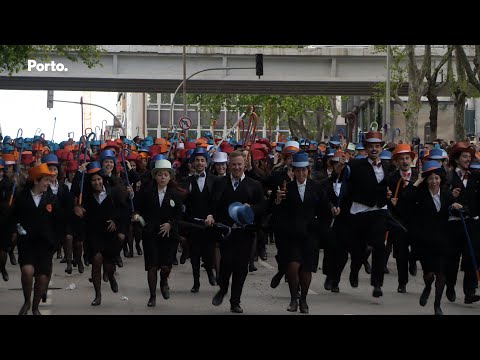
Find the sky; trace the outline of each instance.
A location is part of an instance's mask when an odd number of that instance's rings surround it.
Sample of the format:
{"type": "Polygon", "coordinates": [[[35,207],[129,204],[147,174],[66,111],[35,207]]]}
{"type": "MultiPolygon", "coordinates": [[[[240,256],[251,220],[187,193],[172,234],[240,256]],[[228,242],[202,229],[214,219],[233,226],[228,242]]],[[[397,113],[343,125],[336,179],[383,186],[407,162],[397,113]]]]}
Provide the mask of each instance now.
{"type": "MultiPolygon", "coordinates": [[[[68,139],[68,132],[74,132],[74,137],[77,142],[81,135],[81,105],[75,104],[54,102],[53,109],[47,109],[47,91],[0,90],[0,125],[2,136],[8,135],[15,139],[19,127],[23,129],[23,138],[32,138],[39,127],[38,133],[45,133],[45,140],[52,140],[53,133],[55,142],[60,142],[68,139]],[[54,131],[55,117],[56,123],[54,131]]],[[[91,100],[87,101],[87,93],[79,91],[54,91],[54,100],[79,101],[83,95],[83,102],[90,102],[105,107],[116,115],[117,92],[90,92],[91,100]]],[[[91,128],[95,131],[95,126],[102,127],[102,120],[107,120],[107,125],[113,125],[113,116],[105,110],[92,106],[91,111],[92,124],[91,128]]],[[[84,105],[84,119],[88,109],[84,105]]]]}

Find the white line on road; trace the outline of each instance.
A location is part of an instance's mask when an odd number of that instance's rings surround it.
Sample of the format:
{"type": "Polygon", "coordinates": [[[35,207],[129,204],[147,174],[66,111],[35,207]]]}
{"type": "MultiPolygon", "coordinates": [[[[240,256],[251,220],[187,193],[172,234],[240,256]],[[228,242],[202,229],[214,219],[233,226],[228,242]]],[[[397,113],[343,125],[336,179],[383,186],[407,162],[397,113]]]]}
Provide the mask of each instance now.
{"type": "Polygon", "coordinates": [[[318,295],[318,293],[310,289],[308,290],[308,294],[318,295]]]}

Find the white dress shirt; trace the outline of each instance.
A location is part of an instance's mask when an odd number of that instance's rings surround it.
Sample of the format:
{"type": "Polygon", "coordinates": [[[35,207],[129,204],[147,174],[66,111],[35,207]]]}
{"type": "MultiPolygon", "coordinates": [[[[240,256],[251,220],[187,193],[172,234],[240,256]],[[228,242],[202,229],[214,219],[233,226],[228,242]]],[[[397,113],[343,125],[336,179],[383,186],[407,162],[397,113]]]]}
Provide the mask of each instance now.
{"type": "Polygon", "coordinates": [[[50,187],[54,195],[57,195],[58,194],[58,190],[59,184],[57,179],[55,182],[55,184],[50,184],[50,187]]]}
{"type": "MultiPolygon", "coordinates": [[[[198,186],[200,190],[200,192],[204,192],[203,191],[205,184],[206,179],[206,175],[205,171],[203,172],[204,176],[200,176],[196,179],[197,181],[198,186]]],[[[193,175],[195,176],[198,174],[196,173],[193,175]]],[[[201,175],[203,173],[201,173],[197,175],[201,175]]]]}
{"type": "MultiPolygon", "coordinates": [[[[229,175],[231,176],[231,180],[232,186],[235,192],[236,190],[235,185],[234,185],[237,180],[238,182],[238,180],[233,177],[233,175],[229,175]]],[[[245,177],[245,174],[243,173],[239,181],[240,183],[242,182],[245,177]]]]}
{"type": "Polygon", "coordinates": [[[333,185],[333,189],[337,197],[339,196],[341,188],[342,182],[334,182],[333,185]]]}
{"type": "MultiPolygon", "coordinates": [[[[383,167],[381,166],[374,166],[374,161],[369,158],[368,157],[368,161],[372,166],[374,170],[377,181],[379,183],[383,180],[385,175],[384,174],[383,167]]],[[[377,163],[377,164],[381,164],[381,160],[380,159],[377,163]]]]}
{"type": "Polygon", "coordinates": [[[440,191],[439,188],[436,195],[435,195],[429,190],[430,193],[432,197],[432,199],[435,205],[437,212],[439,212],[441,207],[440,191]]]}
{"type": "Polygon", "coordinates": [[[40,203],[43,193],[38,195],[34,194],[32,190],[31,193],[31,194],[36,205],[36,207],[38,207],[40,203]]]}
{"type": "Polygon", "coordinates": [[[463,184],[465,188],[467,187],[468,177],[470,175],[468,171],[465,171],[457,167],[455,170],[459,176],[462,181],[463,184]],[[465,177],[466,173],[468,175],[465,177]]]}
{"type": "Polygon", "coordinates": [[[158,195],[160,207],[162,206],[163,200],[165,196],[166,192],[166,188],[165,186],[162,190],[158,190],[158,195]]]}
{"type": "MultiPolygon", "coordinates": [[[[385,210],[387,209],[387,205],[381,208],[377,206],[371,207],[367,206],[367,205],[356,202],[352,202],[352,207],[351,205],[350,213],[354,215],[358,213],[373,211],[380,210],[385,210]]],[[[382,181],[384,178],[384,174],[383,167],[381,166],[375,166],[374,167],[373,162],[374,161],[369,158],[368,157],[368,161],[372,166],[374,170],[376,178],[378,183],[382,181]]]]}
{"type": "Polygon", "coordinates": [[[72,184],[67,178],[64,182],[64,183],[68,188],[70,191],[71,189],[72,184]]]}
{"type": "Polygon", "coordinates": [[[98,195],[98,197],[96,193],[94,193],[94,196],[97,202],[100,204],[104,201],[107,196],[106,190],[104,186],[103,187],[102,191],[98,195]]]}
{"type": "Polygon", "coordinates": [[[297,181],[296,181],[298,189],[302,203],[304,200],[305,191],[306,187],[306,180],[301,184],[297,181]]]}

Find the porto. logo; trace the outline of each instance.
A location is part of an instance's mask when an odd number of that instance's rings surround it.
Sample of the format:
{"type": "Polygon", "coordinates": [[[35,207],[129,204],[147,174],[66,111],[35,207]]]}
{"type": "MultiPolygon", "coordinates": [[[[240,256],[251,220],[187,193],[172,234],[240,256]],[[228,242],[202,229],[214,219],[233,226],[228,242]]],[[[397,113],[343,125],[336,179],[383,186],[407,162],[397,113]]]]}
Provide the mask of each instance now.
{"type": "Polygon", "coordinates": [[[64,72],[68,71],[68,67],[67,69],[62,63],[57,63],[54,61],[49,62],[51,63],[38,63],[34,60],[28,60],[28,70],[29,72],[35,69],[36,71],[43,72],[43,71],[64,72]]]}

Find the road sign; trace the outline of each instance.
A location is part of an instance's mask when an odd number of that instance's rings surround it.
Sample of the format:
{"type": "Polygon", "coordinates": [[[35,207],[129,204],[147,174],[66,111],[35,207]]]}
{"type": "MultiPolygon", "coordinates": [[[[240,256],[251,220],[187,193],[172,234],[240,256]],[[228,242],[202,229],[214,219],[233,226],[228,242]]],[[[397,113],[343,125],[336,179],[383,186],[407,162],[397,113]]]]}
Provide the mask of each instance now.
{"type": "Polygon", "coordinates": [[[186,117],[182,117],[179,121],[178,123],[180,128],[185,131],[190,129],[192,125],[192,122],[190,118],[186,117]]]}

